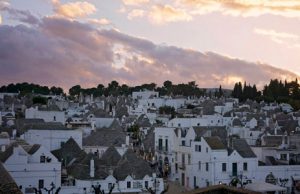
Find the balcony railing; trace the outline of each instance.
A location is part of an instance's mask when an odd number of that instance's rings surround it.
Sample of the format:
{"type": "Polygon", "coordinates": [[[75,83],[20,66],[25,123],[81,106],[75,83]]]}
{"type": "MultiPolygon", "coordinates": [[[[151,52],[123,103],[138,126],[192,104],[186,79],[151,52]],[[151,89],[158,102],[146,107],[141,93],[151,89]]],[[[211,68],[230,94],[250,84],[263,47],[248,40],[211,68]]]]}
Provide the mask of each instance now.
{"type": "Polygon", "coordinates": [[[180,163],[182,164],[178,164],[178,168],[182,170],[185,170],[186,168],[186,167],[185,163],[180,163]]]}
{"type": "Polygon", "coordinates": [[[171,154],[172,152],[169,147],[160,146],[156,146],[156,151],[159,152],[167,154],[171,154]]]}

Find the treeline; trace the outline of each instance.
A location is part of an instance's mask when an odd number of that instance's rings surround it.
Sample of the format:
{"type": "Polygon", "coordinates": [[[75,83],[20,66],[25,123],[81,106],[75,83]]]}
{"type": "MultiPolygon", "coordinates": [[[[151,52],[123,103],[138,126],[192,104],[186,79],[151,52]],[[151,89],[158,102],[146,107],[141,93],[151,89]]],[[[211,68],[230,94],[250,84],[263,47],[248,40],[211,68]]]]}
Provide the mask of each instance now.
{"type": "Polygon", "coordinates": [[[191,96],[195,96],[199,97],[204,95],[204,90],[199,88],[198,87],[195,82],[196,81],[188,82],[187,84],[183,83],[179,84],[174,84],[170,81],[169,80],[164,82],[162,87],[158,87],[155,83],[145,84],[140,85],[136,86],[129,86],[125,84],[120,85],[117,81],[113,81],[109,83],[107,87],[106,88],[103,84],[99,84],[97,87],[87,88],[83,88],[79,85],[76,85],[70,88],[69,91],[70,96],[77,96],[81,93],[84,95],[89,95],[93,94],[95,97],[104,95],[105,96],[114,95],[112,96],[125,95],[130,95],[135,91],[139,91],[148,90],[155,91],[159,92],[160,95],[174,95],[191,96]]]}
{"type": "Polygon", "coordinates": [[[282,81],[277,79],[271,79],[269,83],[270,84],[265,85],[262,91],[258,91],[255,85],[251,86],[252,85],[247,85],[246,82],[243,85],[243,87],[241,82],[236,83],[233,90],[232,95],[233,97],[237,98],[242,102],[243,102],[248,99],[257,100],[255,101],[275,102],[275,101],[279,103],[288,103],[293,106],[293,108],[297,110],[300,109],[300,86],[297,79],[294,81],[289,81],[291,82],[286,81],[282,81]]]}
{"type": "Polygon", "coordinates": [[[255,100],[259,100],[261,96],[261,92],[259,91],[257,91],[256,85],[251,86],[250,84],[247,85],[245,81],[243,85],[243,87],[241,82],[239,82],[234,85],[234,88],[232,92],[232,97],[240,99],[238,100],[243,102],[248,99],[255,100]]]}
{"type": "Polygon", "coordinates": [[[59,95],[64,94],[64,92],[62,88],[53,86],[54,87],[49,88],[48,86],[41,86],[37,84],[30,83],[24,82],[25,83],[10,84],[6,86],[1,86],[0,88],[0,92],[3,93],[20,93],[20,95],[25,95],[31,93],[46,95],[52,94],[59,95]]]}

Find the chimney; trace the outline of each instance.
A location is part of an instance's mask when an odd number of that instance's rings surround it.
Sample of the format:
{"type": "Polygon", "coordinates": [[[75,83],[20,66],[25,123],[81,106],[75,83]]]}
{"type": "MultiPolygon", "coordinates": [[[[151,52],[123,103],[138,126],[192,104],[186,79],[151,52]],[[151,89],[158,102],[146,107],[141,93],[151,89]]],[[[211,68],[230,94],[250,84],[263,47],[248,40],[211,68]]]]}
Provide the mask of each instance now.
{"type": "Polygon", "coordinates": [[[1,152],[5,152],[6,148],[5,144],[4,146],[3,144],[1,147],[1,152]]]}
{"type": "Polygon", "coordinates": [[[94,101],[93,96],[93,94],[91,94],[91,103],[94,101]]]}
{"type": "Polygon", "coordinates": [[[152,176],[155,180],[156,176],[156,173],[152,173],[152,176]]]}
{"type": "Polygon", "coordinates": [[[13,129],[12,135],[13,139],[16,139],[17,130],[15,129],[13,129]]]}
{"type": "Polygon", "coordinates": [[[95,174],[94,176],[95,170],[94,164],[94,160],[93,157],[90,161],[90,177],[93,178],[94,178],[95,174]]]}
{"type": "Polygon", "coordinates": [[[92,121],[91,123],[92,131],[95,131],[95,125],[96,127],[95,122],[96,121],[92,121]]]}
{"type": "Polygon", "coordinates": [[[129,146],[129,136],[127,134],[126,139],[126,145],[129,146]]]}

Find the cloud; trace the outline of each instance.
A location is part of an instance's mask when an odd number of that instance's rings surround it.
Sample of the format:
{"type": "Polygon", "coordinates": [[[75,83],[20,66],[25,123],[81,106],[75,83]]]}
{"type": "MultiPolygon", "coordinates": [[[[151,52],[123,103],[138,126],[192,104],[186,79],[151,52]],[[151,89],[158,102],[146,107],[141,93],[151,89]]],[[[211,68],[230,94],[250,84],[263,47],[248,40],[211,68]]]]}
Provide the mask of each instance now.
{"type": "Polygon", "coordinates": [[[10,5],[8,1],[6,0],[0,0],[0,11],[4,9],[9,7],[10,5]]]}
{"type": "Polygon", "coordinates": [[[5,8],[4,11],[7,11],[10,19],[17,20],[24,23],[32,25],[36,25],[40,22],[38,18],[30,13],[29,11],[19,10],[11,8],[7,7],[9,8],[5,8]]]}
{"type": "Polygon", "coordinates": [[[227,15],[240,16],[248,17],[249,16],[257,16],[261,15],[266,14],[278,15],[286,17],[300,17],[300,1],[296,0],[271,0],[273,1],[267,0],[233,0],[229,1],[225,0],[213,0],[209,1],[201,0],[177,0],[177,4],[183,6],[187,6],[192,9],[195,14],[204,14],[214,12],[220,12],[227,15]]]}
{"type": "Polygon", "coordinates": [[[145,11],[140,9],[133,9],[133,10],[129,12],[127,18],[130,20],[134,19],[132,18],[143,17],[145,15],[145,11]]]}
{"type": "Polygon", "coordinates": [[[122,0],[122,2],[126,5],[137,6],[145,4],[149,2],[149,0],[122,0]]]}
{"type": "Polygon", "coordinates": [[[154,5],[149,12],[149,19],[154,23],[158,24],[162,24],[168,22],[187,21],[188,21],[192,20],[192,16],[187,13],[186,11],[172,7],[171,5],[154,5]]]}
{"type": "Polygon", "coordinates": [[[2,11],[7,10],[5,9],[9,8],[10,4],[9,5],[8,1],[4,0],[0,0],[0,25],[1,25],[3,21],[2,20],[2,14],[1,16],[2,12],[2,11]]]}
{"type": "Polygon", "coordinates": [[[102,19],[88,19],[88,22],[92,24],[103,26],[103,25],[107,25],[111,24],[111,20],[110,22],[109,20],[105,18],[100,18],[102,19]]]}
{"type": "Polygon", "coordinates": [[[52,0],[52,2],[54,6],[54,10],[57,15],[69,18],[80,18],[85,17],[96,12],[96,7],[92,4],[88,2],[84,1],[71,2],[63,4],[61,4],[59,0],[52,0]]]}
{"type": "Polygon", "coordinates": [[[221,83],[224,88],[232,88],[234,81],[245,81],[262,86],[272,78],[287,79],[294,79],[297,75],[288,71],[277,68],[264,64],[255,63],[221,55],[213,52],[201,52],[194,50],[165,45],[158,45],[148,40],[135,37],[110,29],[98,29],[89,24],[56,17],[43,17],[37,25],[32,26],[20,25],[16,26],[0,25],[0,62],[1,66],[0,77],[0,84],[26,81],[49,85],[56,85],[68,88],[76,84],[88,87],[95,86],[100,83],[106,84],[112,80],[116,80],[121,83],[136,84],[155,82],[160,85],[166,80],[172,80],[175,84],[195,80],[200,87],[218,87],[221,83]]]}
{"type": "Polygon", "coordinates": [[[298,35],[290,33],[284,32],[278,32],[274,30],[270,29],[266,29],[256,28],[254,29],[254,33],[264,36],[268,37],[271,40],[276,43],[281,44],[285,44],[289,46],[291,46],[298,47],[296,46],[300,43],[298,42],[300,38],[298,35]]]}

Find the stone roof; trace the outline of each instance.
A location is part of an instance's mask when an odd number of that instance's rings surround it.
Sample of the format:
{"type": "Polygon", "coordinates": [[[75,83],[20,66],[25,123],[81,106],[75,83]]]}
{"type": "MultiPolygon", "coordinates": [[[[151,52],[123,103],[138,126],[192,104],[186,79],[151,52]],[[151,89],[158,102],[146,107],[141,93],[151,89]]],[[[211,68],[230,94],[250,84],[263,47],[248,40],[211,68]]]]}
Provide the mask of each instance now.
{"type": "Polygon", "coordinates": [[[84,151],[82,150],[81,149],[75,140],[72,137],[62,145],[60,149],[54,150],[52,152],[53,156],[54,155],[60,162],[63,157],[65,159],[67,163],[73,160],[73,159],[80,160],[86,155],[84,151]]]}
{"type": "Polygon", "coordinates": [[[117,166],[118,162],[121,160],[121,156],[114,146],[111,146],[105,151],[100,159],[101,164],[108,166],[117,166]]]}
{"type": "Polygon", "coordinates": [[[143,141],[144,148],[144,152],[145,150],[146,152],[152,150],[150,151],[154,151],[155,149],[155,138],[154,129],[151,129],[149,130],[147,135],[143,141]]]}
{"type": "Polygon", "coordinates": [[[106,146],[108,147],[113,145],[119,147],[126,143],[126,134],[122,131],[110,129],[97,129],[96,131],[91,133],[91,135],[83,139],[83,145],[88,146],[106,146]]]}
{"type": "Polygon", "coordinates": [[[2,163],[0,161],[0,194],[22,194],[22,193],[13,179],[4,167],[2,163]]]}
{"type": "Polygon", "coordinates": [[[226,146],[224,145],[219,137],[215,136],[213,137],[204,137],[205,140],[209,146],[212,150],[226,150],[226,146]]]}
{"type": "Polygon", "coordinates": [[[130,149],[128,149],[118,164],[118,167],[115,169],[113,174],[116,179],[119,180],[124,180],[128,175],[132,176],[133,179],[142,179],[147,175],[152,176],[153,171],[148,163],[149,162],[147,162],[141,158],[138,158],[136,154],[130,149]]]}
{"type": "Polygon", "coordinates": [[[227,131],[225,126],[194,126],[193,128],[196,134],[196,139],[198,139],[203,136],[205,136],[206,132],[210,131],[211,132],[211,136],[217,136],[222,140],[223,144],[227,145],[226,141],[227,137],[227,131]]]}
{"type": "Polygon", "coordinates": [[[102,166],[100,161],[94,154],[90,153],[89,153],[80,161],[77,162],[68,167],[67,172],[75,178],[81,180],[104,179],[109,175],[102,166]],[[94,161],[94,165],[95,169],[94,177],[90,177],[90,162],[93,157],[94,161]]]}
{"type": "Polygon", "coordinates": [[[299,124],[297,120],[289,120],[286,122],[285,123],[281,129],[283,133],[286,132],[289,134],[293,131],[295,132],[297,127],[299,127],[299,124]]]}
{"type": "Polygon", "coordinates": [[[14,146],[11,144],[11,146],[10,144],[4,152],[0,152],[0,161],[4,163],[13,153],[14,146]]]}
{"type": "Polygon", "coordinates": [[[282,136],[263,136],[263,139],[265,143],[265,146],[276,147],[282,144],[282,136]]]}
{"type": "Polygon", "coordinates": [[[5,139],[9,138],[9,136],[8,132],[1,132],[0,135],[0,140],[1,138],[5,139]]]}
{"type": "Polygon", "coordinates": [[[68,128],[66,127],[62,124],[58,122],[46,122],[42,123],[38,123],[30,124],[25,126],[25,129],[30,130],[73,130],[72,128],[68,128]]]}
{"type": "Polygon", "coordinates": [[[292,115],[286,114],[281,112],[277,114],[276,115],[276,119],[277,121],[282,120],[292,120],[292,115]]]}
{"type": "Polygon", "coordinates": [[[144,114],[140,115],[140,116],[137,120],[137,125],[141,127],[151,127],[151,124],[148,118],[146,117],[145,119],[145,114],[144,114]]]}
{"type": "Polygon", "coordinates": [[[243,126],[241,121],[239,120],[241,119],[236,118],[234,120],[233,118],[232,125],[235,126],[243,126]]]}
{"type": "Polygon", "coordinates": [[[42,119],[26,119],[22,118],[20,119],[16,119],[15,122],[16,128],[20,133],[21,131],[21,135],[28,127],[29,126],[34,125],[40,123],[44,123],[44,120],[42,119]]]}
{"type": "Polygon", "coordinates": [[[25,145],[22,146],[23,148],[28,154],[32,155],[37,151],[38,151],[41,146],[42,145],[36,144],[32,145],[27,145],[23,146],[25,145]]]}
{"type": "Polygon", "coordinates": [[[115,130],[123,131],[123,128],[122,128],[118,119],[114,119],[112,123],[109,128],[115,130]]]}
{"type": "Polygon", "coordinates": [[[237,151],[240,155],[241,156],[244,158],[255,158],[256,156],[249,145],[248,144],[245,139],[233,139],[232,142],[232,148],[237,151]]]}

